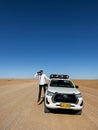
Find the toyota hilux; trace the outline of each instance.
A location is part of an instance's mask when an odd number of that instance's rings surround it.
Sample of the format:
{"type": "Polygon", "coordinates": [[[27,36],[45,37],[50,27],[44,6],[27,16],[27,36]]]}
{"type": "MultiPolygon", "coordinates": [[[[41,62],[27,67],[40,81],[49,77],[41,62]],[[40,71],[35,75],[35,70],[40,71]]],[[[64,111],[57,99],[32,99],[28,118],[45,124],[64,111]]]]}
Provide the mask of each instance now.
{"type": "Polygon", "coordinates": [[[45,96],[44,107],[44,111],[45,113],[49,113],[51,109],[63,109],[74,110],[76,114],[80,114],[79,115],[82,113],[83,105],[83,98],[81,93],[78,89],[78,86],[74,84],[70,78],[69,79],[69,75],[52,74],[51,74],[50,77],[51,80],[50,81],[46,90],[45,96]]]}

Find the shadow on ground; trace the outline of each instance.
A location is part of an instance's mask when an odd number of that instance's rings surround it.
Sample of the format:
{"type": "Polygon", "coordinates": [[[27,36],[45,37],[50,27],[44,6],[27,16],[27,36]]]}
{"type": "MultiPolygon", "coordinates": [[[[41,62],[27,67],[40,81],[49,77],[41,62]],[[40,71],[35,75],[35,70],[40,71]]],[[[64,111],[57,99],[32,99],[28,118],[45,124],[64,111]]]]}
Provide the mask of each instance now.
{"type": "Polygon", "coordinates": [[[41,105],[44,101],[44,97],[41,97],[41,99],[39,103],[38,101],[38,105],[41,105]]]}
{"type": "Polygon", "coordinates": [[[80,115],[82,114],[77,114],[77,111],[66,109],[52,109],[51,108],[50,113],[55,114],[61,114],[74,115],[80,115]]]}

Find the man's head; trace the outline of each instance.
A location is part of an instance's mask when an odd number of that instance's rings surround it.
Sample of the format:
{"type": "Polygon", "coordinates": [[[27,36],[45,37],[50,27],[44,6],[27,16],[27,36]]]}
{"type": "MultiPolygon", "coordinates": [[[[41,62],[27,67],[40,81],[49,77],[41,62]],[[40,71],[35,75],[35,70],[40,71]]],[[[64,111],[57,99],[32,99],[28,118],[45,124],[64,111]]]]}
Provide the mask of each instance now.
{"type": "Polygon", "coordinates": [[[40,70],[40,74],[42,75],[43,74],[43,70],[40,70]]]}

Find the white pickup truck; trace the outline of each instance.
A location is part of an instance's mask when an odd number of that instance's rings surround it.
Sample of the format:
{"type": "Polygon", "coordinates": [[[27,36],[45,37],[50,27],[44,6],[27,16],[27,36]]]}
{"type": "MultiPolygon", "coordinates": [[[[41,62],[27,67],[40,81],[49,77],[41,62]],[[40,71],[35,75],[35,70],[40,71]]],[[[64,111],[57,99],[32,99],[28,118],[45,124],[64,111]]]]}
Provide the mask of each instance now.
{"type": "Polygon", "coordinates": [[[83,99],[82,95],[78,89],[78,86],[74,85],[74,83],[70,80],[68,75],[67,75],[51,74],[50,77],[51,80],[46,90],[45,96],[44,111],[45,113],[49,113],[51,109],[70,109],[75,111],[75,113],[80,115],[82,113],[83,103],[83,99]]]}

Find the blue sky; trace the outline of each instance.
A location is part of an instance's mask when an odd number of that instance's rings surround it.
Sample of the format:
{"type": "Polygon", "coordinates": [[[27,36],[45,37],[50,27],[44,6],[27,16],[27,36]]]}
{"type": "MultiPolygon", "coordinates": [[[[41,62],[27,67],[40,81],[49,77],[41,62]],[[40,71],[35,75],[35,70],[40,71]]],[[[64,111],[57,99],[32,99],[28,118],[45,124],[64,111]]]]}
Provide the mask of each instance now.
{"type": "Polygon", "coordinates": [[[49,74],[54,73],[65,74],[69,74],[71,78],[90,79],[98,79],[98,0],[13,0],[1,0],[0,3],[0,78],[32,78],[36,71],[43,69],[45,73],[49,76],[49,74]]]}

